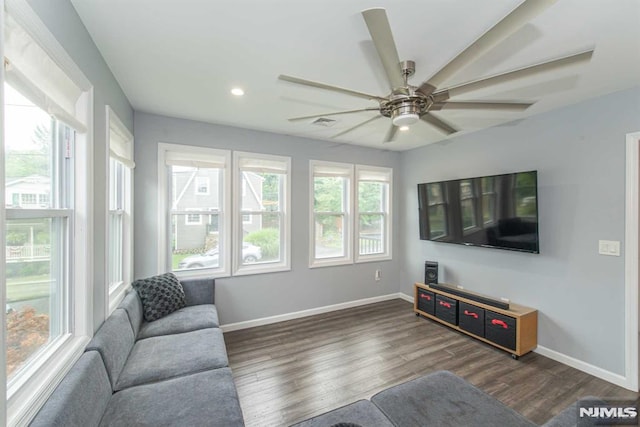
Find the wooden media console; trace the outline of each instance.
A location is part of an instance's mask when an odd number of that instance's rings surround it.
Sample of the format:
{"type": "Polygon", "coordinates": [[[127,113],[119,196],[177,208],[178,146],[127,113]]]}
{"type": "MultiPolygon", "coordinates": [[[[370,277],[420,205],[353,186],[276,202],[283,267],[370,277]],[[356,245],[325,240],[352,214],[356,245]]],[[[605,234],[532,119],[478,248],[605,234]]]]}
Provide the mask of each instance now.
{"type": "MultiPolygon", "coordinates": [[[[424,316],[510,353],[514,359],[531,351],[537,347],[537,310],[527,307],[512,303],[508,303],[508,308],[502,308],[492,305],[492,299],[480,294],[457,288],[449,285],[439,284],[434,287],[420,283],[414,283],[414,311],[417,316],[424,316]]],[[[500,301],[495,301],[495,305],[505,305],[500,301]]]]}

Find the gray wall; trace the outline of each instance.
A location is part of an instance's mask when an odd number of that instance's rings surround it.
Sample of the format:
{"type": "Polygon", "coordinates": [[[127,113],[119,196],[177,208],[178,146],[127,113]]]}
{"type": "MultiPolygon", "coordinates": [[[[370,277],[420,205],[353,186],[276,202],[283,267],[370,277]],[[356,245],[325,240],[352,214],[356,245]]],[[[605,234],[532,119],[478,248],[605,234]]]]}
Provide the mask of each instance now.
{"type": "MultiPolygon", "coordinates": [[[[159,142],[209,147],[287,156],[292,156],[292,259],[290,272],[285,272],[225,278],[216,280],[216,299],[222,323],[226,324],[283,314],[397,292],[401,252],[401,241],[396,234],[393,244],[394,257],[392,261],[366,263],[344,266],[309,269],[309,159],[357,163],[394,168],[394,193],[400,192],[399,154],[386,151],[319,141],[225,126],[215,125],[135,112],[135,119],[135,260],[135,278],[158,274],[156,237],[158,232],[157,215],[157,146],[159,142]],[[382,280],[377,283],[374,279],[375,269],[382,269],[382,280]]],[[[397,197],[393,204],[395,216],[394,229],[399,229],[398,214],[399,205],[397,197]]]]}
{"type": "Polygon", "coordinates": [[[424,260],[438,260],[443,281],[496,297],[504,297],[539,310],[539,345],[624,376],[624,258],[598,255],[598,239],[624,241],[625,177],[625,134],[640,130],[640,88],[616,93],[580,104],[402,153],[401,236],[405,252],[400,278],[401,292],[411,294],[413,282],[424,280],[424,260]],[[525,170],[538,170],[540,254],[529,254],[424,241],[419,240],[417,190],[417,183],[504,173],[525,170]]]}
{"type": "Polygon", "coordinates": [[[133,132],[133,109],[92,40],[71,4],[68,0],[28,0],[30,5],[94,86],[94,128],[93,139],[94,161],[94,249],[93,253],[94,273],[93,289],[94,301],[94,330],[100,325],[105,317],[105,300],[107,281],[105,254],[106,238],[107,201],[106,196],[108,149],[106,141],[106,105],[110,106],[126,126],[133,132]]]}

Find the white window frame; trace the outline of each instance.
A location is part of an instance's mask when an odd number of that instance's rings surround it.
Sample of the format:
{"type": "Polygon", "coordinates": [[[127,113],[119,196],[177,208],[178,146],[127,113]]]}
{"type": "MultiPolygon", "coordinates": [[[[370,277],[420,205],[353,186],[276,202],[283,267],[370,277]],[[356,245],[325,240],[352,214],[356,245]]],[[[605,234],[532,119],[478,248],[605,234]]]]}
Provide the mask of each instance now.
{"type": "MultiPolygon", "coordinates": [[[[353,224],[354,184],[354,165],[352,164],[311,160],[309,164],[309,195],[310,228],[309,267],[311,268],[342,265],[353,263],[353,250],[354,228],[353,224]],[[343,225],[344,255],[339,257],[323,258],[317,258],[315,253],[316,247],[315,237],[316,233],[315,224],[316,224],[315,217],[316,213],[314,204],[315,192],[315,178],[317,169],[335,170],[341,172],[336,172],[335,176],[340,176],[348,178],[348,183],[345,187],[345,191],[343,204],[344,208],[343,217],[343,225]]],[[[324,176],[333,176],[329,173],[323,173],[324,176]]]]}
{"type": "Polygon", "coordinates": [[[106,311],[107,315],[113,312],[124,297],[128,289],[130,289],[133,278],[133,232],[133,197],[134,185],[133,181],[134,157],[134,137],[111,107],[106,105],[106,139],[108,147],[108,154],[106,158],[106,169],[110,175],[111,171],[110,162],[115,160],[121,164],[123,171],[122,175],[123,183],[122,206],[118,211],[111,210],[110,204],[112,176],[107,181],[107,203],[108,215],[106,228],[106,238],[107,246],[105,263],[107,270],[118,269],[121,273],[122,280],[113,283],[109,280],[105,289],[107,294],[105,300],[107,304],[106,311]],[[116,260],[111,259],[110,241],[114,236],[110,226],[112,215],[120,216],[122,231],[121,239],[122,248],[119,252],[116,260]]]}
{"type": "MultiPolygon", "coordinates": [[[[0,33],[4,34],[5,9],[29,34],[44,50],[57,66],[80,90],[73,116],[66,116],[66,121],[76,128],[74,182],[75,199],[73,208],[74,212],[69,224],[73,231],[69,236],[70,256],[70,294],[74,297],[69,299],[69,333],[45,348],[6,389],[0,386],[0,424],[12,425],[29,423],[80,355],[93,332],[93,297],[91,293],[93,278],[93,147],[92,143],[93,127],[93,88],[89,81],[41,20],[26,0],[0,0],[0,33]]],[[[0,364],[0,384],[6,384],[6,337],[4,328],[0,328],[1,347],[0,364]]],[[[5,229],[6,215],[3,202],[0,217],[0,228],[5,229]]],[[[0,306],[6,303],[6,290],[1,285],[0,306]]],[[[4,58],[4,41],[0,35],[0,52],[4,58]]],[[[5,283],[4,268],[0,268],[0,282],[5,283]]],[[[4,117],[4,103],[0,101],[0,117],[4,117]]],[[[2,324],[7,324],[4,309],[0,317],[2,324]]],[[[53,106],[52,114],[64,114],[53,106]]],[[[0,148],[0,157],[4,160],[4,149],[0,148]]],[[[0,71],[1,81],[5,81],[4,72],[0,71]]],[[[5,261],[3,253],[0,257],[3,266],[5,261]]],[[[4,246],[4,232],[0,242],[4,246]]],[[[4,176],[0,181],[4,189],[4,176]]]]}
{"type": "Polygon", "coordinates": [[[234,239],[232,243],[233,255],[233,275],[238,276],[250,274],[256,274],[291,270],[290,238],[291,228],[290,210],[291,206],[291,157],[265,154],[234,151],[233,156],[234,161],[233,168],[234,173],[233,188],[233,194],[236,195],[234,202],[234,212],[233,219],[234,239]],[[259,214],[263,211],[242,211],[243,196],[250,191],[248,184],[244,185],[243,174],[251,170],[241,166],[244,161],[252,161],[265,164],[264,172],[270,172],[270,164],[284,165],[285,171],[281,191],[285,194],[280,194],[281,203],[280,210],[280,261],[249,264],[242,265],[243,231],[244,215],[252,215],[259,214]]]}
{"type": "Polygon", "coordinates": [[[231,251],[227,249],[231,243],[231,217],[230,213],[231,199],[230,183],[231,179],[231,151],[197,146],[163,143],[158,143],[158,161],[157,165],[158,177],[158,247],[157,259],[158,275],[167,271],[172,271],[170,240],[170,203],[168,199],[170,186],[167,162],[168,153],[174,152],[197,158],[197,156],[214,156],[224,158],[224,167],[222,173],[222,184],[218,184],[222,193],[218,215],[218,223],[222,225],[219,232],[220,245],[223,249],[219,253],[220,268],[203,268],[191,271],[187,270],[178,271],[174,273],[180,278],[217,277],[226,277],[231,275],[231,251]]]}
{"type": "Polygon", "coordinates": [[[393,188],[393,168],[360,165],[355,165],[355,194],[354,199],[355,207],[355,231],[354,236],[355,242],[355,262],[357,263],[386,260],[392,259],[392,224],[393,218],[392,214],[393,188]],[[361,255],[359,246],[360,226],[359,188],[360,182],[372,182],[372,180],[360,179],[363,174],[378,175],[377,181],[388,184],[388,189],[385,208],[380,212],[366,212],[362,214],[380,214],[384,217],[383,237],[384,235],[383,245],[384,249],[382,253],[376,254],[365,254],[361,255]]]}

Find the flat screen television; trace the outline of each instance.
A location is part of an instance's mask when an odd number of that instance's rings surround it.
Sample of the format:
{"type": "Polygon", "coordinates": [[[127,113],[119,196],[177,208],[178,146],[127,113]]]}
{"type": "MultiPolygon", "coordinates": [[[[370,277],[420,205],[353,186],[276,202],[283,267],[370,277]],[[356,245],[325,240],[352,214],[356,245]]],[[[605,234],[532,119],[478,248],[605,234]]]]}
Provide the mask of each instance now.
{"type": "Polygon", "coordinates": [[[420,238],[424,240],[503,249],[534,253],[539,253],[537,183],[537,171],[527,171],[514,173],[418,184],[419,218],[420,238]]]}

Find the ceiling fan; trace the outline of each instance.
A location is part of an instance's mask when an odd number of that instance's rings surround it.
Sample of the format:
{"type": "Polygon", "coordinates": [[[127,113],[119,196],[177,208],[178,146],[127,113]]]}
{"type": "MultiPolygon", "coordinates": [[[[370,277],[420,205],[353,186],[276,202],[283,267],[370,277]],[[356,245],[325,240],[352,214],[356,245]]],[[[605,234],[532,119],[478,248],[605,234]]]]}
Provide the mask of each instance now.
{"type": "Polygon", "coordinates": [[[407,79],[415,73],[415,62],[410,60],[400,61],[385,9],[375,8],[361,11],[387,76],[391,91],[388,96],[378,96],[327,84],[280,74],[279,79],[288,82],[336,92],[379,102],[375,107],[290,118],[290,122],[321,117],[370,111],[378,111],[378,115],[332,136],[334,138],[343,135],[382,117],[391,118],[392,123],[384,139],[384,143],[394,141],[399,128],[411,126],[421,120],[449,135],[459,131],[455,126],[435,116],[430,112],[448,109],[475,109],[523,111],[534,103],[492,101],[488,102],[468,101],[449,101],[450,98],[493,85],[527,77],[537,73],[554,70],[591,59],[593,49],[502,73],[446,88],[440,88],[448,79],[515,32],[530,20],[557,0],[524,0],[521,4],[432,76],[417,86],[411,86],[407,79]]]}

